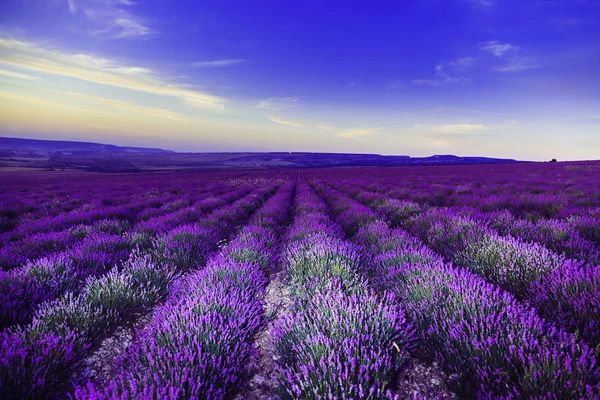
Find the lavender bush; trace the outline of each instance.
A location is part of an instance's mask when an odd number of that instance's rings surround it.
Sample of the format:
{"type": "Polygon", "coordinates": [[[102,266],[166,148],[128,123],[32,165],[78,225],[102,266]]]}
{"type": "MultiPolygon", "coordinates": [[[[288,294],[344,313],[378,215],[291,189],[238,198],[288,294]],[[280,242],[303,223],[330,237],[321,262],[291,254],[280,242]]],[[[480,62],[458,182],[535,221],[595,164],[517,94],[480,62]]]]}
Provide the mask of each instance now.
{"type": "Polygon", "coordinates": [[[349,295],[333,281],[330,287],[317,286],[313,296],[297,305],[299,311],[278,320],[272,334],[281,358],[277,363],[277,372],[281,377],[280,397],[286,399],[357,399],[387,399],[387,389],[394,374],[404,366],[408,352],[413,344],[414,333],[403,312],[389,294],[381,298],[364,289],[349,295]]]}

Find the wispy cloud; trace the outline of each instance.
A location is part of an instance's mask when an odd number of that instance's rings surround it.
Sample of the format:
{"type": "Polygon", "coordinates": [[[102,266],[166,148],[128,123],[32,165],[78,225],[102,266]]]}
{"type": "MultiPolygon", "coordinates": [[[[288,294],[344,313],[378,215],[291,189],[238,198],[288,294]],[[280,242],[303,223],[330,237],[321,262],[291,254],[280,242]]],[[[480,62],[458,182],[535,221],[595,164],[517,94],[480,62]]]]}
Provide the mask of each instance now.
{"type": "Polygon", "coordinates": [[[201,68],[205,68],[226,67],[246,63],[249,61],[245,59],[223,59],[225,60],[203,61],[198,61],[191,64],[195,67],[201,68]]]}
{"type": "Polygon", "coordinates": [[[116,61],[87,54],[73,54],[54,49],[46,49],[31,42],[27,42],[10,39],[0,39],[0,62],[15,67],[28,69],[50,74],[62,76],[98,84],[122,88],[162,96],[177,98],[195,107],[206,109],[222,109],[226,101],[222,98],[165,81],[148,68],[122,65],[116,61]]]}
{"type": "Polygon", "coordinates": [[[494,40],[495,41],[489,41],[483,44],[481,48],[482,50],[487,52],[497,57],[503,57],[506,53],[510,51],[514,51],[518,50],[518,46],[515,46],[509,43],[502,43],[498,41],[494,40]]]}
{"type": "MultiPolygon", "coordinates": [[[[280,118],[272,116],[268,116],[269,120],[279,124],[297,127],[305,127],[322,129],[327,130],[336,130],[336,127],[328,124],[306,121],[280,118]]],[[[378,133],[378,130],[370,128],[351,128],[349,129],[345,129],[336,134],[336,136],[341,138],[352,139],[364,136],[373,135],[378,133]]]]}
{"type": "Polygon", "coordinates": [[[77,9],[76,5],[75,0],[67,0],[69,9],[71,13],[76,13],[77,9]]]}
{"type": "Polygon", "coordinates": [[[284,125],[294,126],[298,127],[305,126],[300,121],[284,119],[279,118],[271,116],[267,117],[273,122],[284,125]]]}
{"type": "Polygon", "coordinates": [[[474,55],[455,59],[451,61],[440,63],[435,67],[435,73],[432,78],[420,79],[414,79],[410,82],[417,85],[439,86],[449,84],[466,84],[474,82],[470,76],[478,76],[484,73],[495,72],[509,73],[539,68],[543,66],[537,57],[527,54],[516,45],[509,43],[504,43],[497,40],[492,40],[479,45],[478,52],[474,55]]]}
{"type": "MultiPolygon", "coordinates": [[[[17,94],[10,92],[0,92],[5,97],[12,96],[19,101],[34,103],[40,105],[50,105],[57,108],[56,96],[51,100],[44,96],[49,94],[76,99],[79,106],[85,103],[92,103],[112,108],[123,111],[140,114],[152,117],[176,121],[183,121],[189,118],[177,112],[166,109],[144,106],[125,101],[82,93],[55,89],[44,88],[36,86],[28,86],[17,84],[12,84],[13,87],[22,88],[33,89],[41,95],[37,96],[26,96],[17,94]]],[[[75,106],[67,104],[63,104],[65,108],[71,108],[75,106]]],[[[88,110],[95,110],[91,108],[88,110]]]]}
{"type": "Polygon", "coordinates": [[[361,128],[353,128],[351,129],[345,130],[339,133],[337,136],[343,138],[351,138],[349,139],[365,136],[373,135],[377,133],[377,131],[373,129],[361,128]]]}
{"type": "Polygon", "coordinates": [[[149,35],[155,32],[137,20],[133,19],[126,15],[124,15],[114,19],[112,27],[117,31],[111,36],[114,38],[123,38],[145,36],[149,35]]]}
{"type": "Polygon", "coordinates": [[[449,62],[448,65],[449,67],[453,67],[456,69],[463,69],[471,67],[475,65],[477,61],[477,57],[472,56],[468,56],[466,57],[462,57],[455,60],[449,62]]]}
{"type": "Polygon", "coordinates": [[[483,114],[487,115],[508,116],[519,116],[518,114],[510,113],[497,112],[482,110],[470,109],[450,107],[446,107],[442,108],[438,108],[434,110],[437,112],[459,112],[466,113],[483,114]]]}
{"type": "Polygon", "coordinates": [[[142,19],[126,9],[138,4],[129,0],[67,0],[70,12],[80,17],[85,16],[88,22],[92,24],[89,31],[92,35],[113,38],[131,38],[146,37],[156,33],[142,19]]]}
{"type": "Polygon", "coordinates": [[[463,135],[474,135],[479,134],[483,131],[490,129],[489,127],[483,124],[472,124],[462,123],[460,124],[434,125],[426,128],[427,131],[438,134],[463,135]]]}
{"type": "Polygon", "coordinates": [[[254,108],[261,109],[278,111],[276,110],[283,110],[293,108],[297,106],[298,102],[298,98],[294,97],[271,97],[260,101],[254,108]]]}
{"type": "Polygon", "coordinates": [[[76,112],[86,112],[90,110],[82,107],[68,105],[32,96],[14,93],[9,93],[0,91],[0,98],[4,98],[11,101],[22,102],[47,107],[63,109],[76,112]]]}
{"type": "Polygon", "coordinates": [[[16,72],[3,69],[0,69],[0,75],[16,78],[20,79],[31,80],[35,80],[39,79],[39,78],[31,76],[31,75],[16,72]]]}
{"type": "Polygon", "coordinates": [[[127,102],[108,98],[89,95],[74,92],[56,91],[57,93],[76,98],[86,101],[110,107],[117,109],[140,114],[152,117],[171,120],[174,121],[181,121],[186,120],[184,116],[178,113],[169,110],[150,107],[141,106],[127,102]]]}
{"type": "Polygon", "coordinates": [[[289,119],[285,119],[272,116],[267,117],[273,122],[280,124],[285,125],[300,127],[313,127],[327,130],[331,130],[336,129],[332,126],[327,124],[305,121],[289,119]]]}
{"type": "Polygon", "coordinates": [[[494,71],[501,72],[515,72],[533,69],[539,68],[543,66],[536,58],[532,57],[516,57],[509,60],[503,65],[493,68],[494,71]]]}
{"type": "Polygon", "coordinates": [[[519,48],[521,47],[508,43],[503,43],[496,40],[492,41],[488,41],[481,46],[481,50],[491,55],[495,58],[499,60],[500,63],[492,67],[492,71],[501,72],[515,72],[539,68],[543,66],[541,62],[535,57],[521,54],[524,52],[519,48]]]}
{"type": "Polygon", "coordinates": [[[249,61],[242,58],[232,58],[224,60],[204,61],[197,61],[191,64],[195,67],[200,68],[210,68],[229,67],[233,65],[245,64],[249,61]]]}
{"type": "Polygon", "coordinates": [[[464,76],[460,76],[459,74],[465,67],[470,66],[475,62],[475,59],[471,57],[467,57],[448,62],[449,63],[438,64],[435,69],[434,79],[414,79],[410,82],[417,85],[439,86],[445,84],[462,84],[471,83],[471,79],[464,76]]]}

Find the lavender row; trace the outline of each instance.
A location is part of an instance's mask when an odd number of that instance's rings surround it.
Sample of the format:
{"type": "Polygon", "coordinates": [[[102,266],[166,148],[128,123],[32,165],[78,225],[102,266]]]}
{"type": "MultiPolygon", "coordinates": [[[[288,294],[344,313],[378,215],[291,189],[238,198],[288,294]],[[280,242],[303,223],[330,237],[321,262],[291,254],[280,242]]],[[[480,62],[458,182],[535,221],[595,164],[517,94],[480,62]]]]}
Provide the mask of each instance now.
{"type": "Polygon", "coordinates": [[[164,232],[166,227],[174,229],[178,226],[197,222],[201,216],[219,207],[233,202],[248,193],[249,189],[243,188],[224,193],[217,202],[212,196],[198,202],[192,210],[184,215],[177,213],[153,220],[152,230],[126,232],[121,235],[114,231],[110,233],[105,232],[91,233],[82,239],[82,242],[71,250],[49,255],[36,260],[27,262],[25,266],[9,272],[0,272],[0,329],[16,324],[24,324],[30,322],[35,306],[45,301],[53,299],[68,291],[78,292],[86,279],[106,272],[109,268],[126,259],[131,252],[136,249],[146,252],[150,251],[160,256],[160,247],[169,240],[169,233],[164,232]],[[156,240],[157,232],[163,232],[161,236],[156,240]]]}
{"type": "Polygon", "coordinates": [[[78,192],[67,194],[53,191],[49,193],[50,199],[35,203],[32,208],[33,212],[27,215],[20,215],[18,221],[13,221],[16,227],[1,235],[2,241],[14,241],[29,235],[67,229],[79,224],[88,225],[103,219],[118,219],[128,221],[134,221],[141,212],[148,208],[157,208],[166,205],[192,199],[212,189],[219,191],[230,189],[229,185],[220,182],[199,186],[190,186],[186,189],[180,182],[168,185],[164,182],[160,182],[161,186],[152,188],[137,182],[126,188],[122,187],[123,182],[113,181],[108,185],[90,190],[97,196],[91,197],[89,188],[85,191],[81,186],[78,192]]]}
{"type": "Polygon", "coordinates": [[[167,304],[157,310],[152,321],[139,335],[138,340],[121,361],[121,373],[113,380],[105,384],[88,384],[77,389],[76,398],[89,399],[122,399],[155,398],[181,399],[190,398],[221,399],[230,396],[241,388],[250,375],[250,361],[258,355],[253,343],[256,336],[267,324],[263,308],[263,297],[269,273],[277,261],[279,236],[289,214],[295,182],[289,182],[282,187],[253,217],[248,225],[242,229],[238,236],[209,261],[205,269],[191,274],[176,284],[167,304]]]}
{"type": "Polygon", "coordinates": [[[0,390],[16,398],[51,397],[71,389],[69,377],[80,367],[83,358],[121,323],[144,313],[165,296],[172,280],[181,272],[204,265],[207,255],[217,248],[219,241],[230,235],[236,225],[246,220],[249,216],[277,187],[259,188],[253,193],[231,205],[215,211],[210,216],[195,224],[183,226],[157,239],[152,255],[133,256],[124,266],[116,267],[107,274],[98,278],[89,279],[79,295],[68,293],[60,299],[42,304],[36,312],[30,325],[9,330],[1,334],[2,347],[0,377],[0,390]]]}
{"type": "MultiPolygon", "coordinates": [[[[463,203],[452,204],[450,208],[455,209],[458,213],[468,215],[472,218],[481,221],[503,236],[510,235],[524,242],[535,242],[567,257],[577,259],[595,265],[600,264],[600,209],[595,210],[583,209],[580,215],[575,215],[561,219],[555,218],[551,219],[543,218],[524,219],[517,217],[512,208],[493,208],[491,212],[482,202],[481,204],[463,203]]],[[[425,210],[433,207],[426,197],[403,196],[404,191],[400,191],[400,195],[396,185],[392,185],[388,188],[368,181],[359,181],[353,180],[352,184],[366,187],[381,194],[386,194],[392,198],[413,199],[425,210]]],[[[356,196],[361,190],[353,189],[356,196]]]]}
{"type": "Polygon", "coordinates": [[[394,375],[403,368],[414,337],[412,326],[406,322],[403,310],[393,302],[390,295],[378,296],[367,288],[358,271],[361,264],[360,249],[343,240],[343,232],[327,217],[325,205],[304,182],[298,188],[295,220],[288,232],[288,241],[282,262],[293,299],[291,311],[275,320],[272,336],[278,355],[274,368],[280,383],[277,395],[283,399],[383,399],[391,397],[388,387],[394,375]]]}
{"type": "MultiPolygon", "coordinates": [[[[146,232],[143,228],[147,226],[152,227],[156,224],[155,220],[160,218],[160,214],[183,212],[182,208],[192,213],[197,212],[196,207],[190,207],[191,199],[186,200],[172,201],[164,204],[162,198],[156,198],[138,203],[119,206],[121,211],[116,212],[115,207],[109,208],[98,208],[83,212],[78,211],[75,217],[70,214],[64,214],[40,221],[54,229],[46,229],[42,232],[34,229],[28,223],[24,228],[26,232],[22,231],[18,235],[12,231],[10,235],[20,239],[5,244],[0,251],[0,269],[8,270],[23,265],[26,261],[50,254],[66,250],[76,246],[81,240],[90,235],[103,233],[112,234],[122,234],[128,231],[139,232],[146,232]],[[151,210],[155,212],[148,214],[146,210],[151,210]],[[155,217],[148,221],[151,216],[155,217]],[[131,226],[137,224],[142,226],[131,226]]],[[[199,191],[194,199],[219,195],[232,190],[226,185],[210,185],[203,191],[199,191]]]]}
{"type": "Polygon", "coordinates": [[[560,328],[576,334],[591,346],[600,346],[600,279],[600,266],[585,265],[550,251],[537,243],[525,243],[509,236],[504,237],[469,217],[455,214],[452,210],[432,208],[428,210],[414,203],[390,199],[377,193],[357,193],[356,198],[375,208],[381,216],[387,218],[396,226],[401,226],[416,235],[447,260],[466,268],[509,291],[520,300],[536,308],[542,317],[555,322],[560,328]]]}
{"type": "Polygon", "coordinates": [[[151,209],[160,208],[173,199],[173,194],[167,196],[146,198],[138,202],[109,207],[87,205],[80,209],[50,217],[32,221],[24,221],[21,226],[10,232],[3,234],[0,240],[3,245],[0,255],[0,263],[3,269],[9,269],[21,264],[27,259],[32,259],[51,251],[63,250],[81,238],[93,232],[118,233],[127,229],[143,211],[151,209]]]}
{"type": "MultiPolygon", "coordinates": [[[[415,196],[413,192],[397,189],[398,183],[391,183],[388,193],[394,197],[412,200],[427,207],[436,206],[443,206],[463,208],[469,213],[484,221],[492,223],[492,227],[500,233],[506,233],[524,240],[537,242],[557,252],[566,254],[569,258],[575,258],[594,263],[600,263],[600,210],[597,206],[599,198],[587,205],[576,210],[564,211],[564,207],[572,207],[573,202],[559,203],[556,199],[548,198],[544,200],[542,209],[556,209],[562,212],[543,212],[542,215],[530,214],[527,206],[519,203],[512,205],[502,202],[492,207],[489,202],[494,200],[494,196],[483,197],[477,201],[449,201],[450,193],[443,196],[444,201],[440,202],[430,200],[435,197],[433,184],[428,186],[429,196],[415,196]]],[[[539,196],[548,196],[548,192],[541,190],[539,196]]],[[[381,189],[381,185],[374,185],[373,188],[381,189]]],[[[515,193],[512,198],[520,198],[515,193]]],[[[462,186],[457,182],[458,188],[462,186]]]]}
{"type": "Polygon", "coordinates": [[[325,170],[313,174],[326,180],[348,179],[370,183],[378,187],[387,186],[393,197],[406,199],[429,206],[444,207],[464,206],[473,207],[485,212],[491,212],[508,210],[519,218],[535,221],[541,218],[557,218],[562,219],[574,216],[586,216],[592,213],[599,217],[600,192],[596,183],[600,178],[599,163],[560,164],[554,165],[539,163],[504,165],[452,166],[405,168],[376,168],[325,170]]]}
{"type": "MultiPolygon", "coordinates": [[[[572,216],[566,219],[555,219],[537,218],[533,220],[518,218],[510,208],[502,208],[489,211],[484,202],[479,204],[465,203],[459,203],[451,207],[458,213],[468,215],[473,219],[481,221],[503,236],[510,235],[524,242],[535,242],[551,250],[564,255],[569,258],[581,260],[595,265],[600,263],[600,213],[595,217],[590,215],[582,216],[572,216]]],[[[392,196],[399,199],[395,184],[388,191],[365,180],[364,185],[380,193],[394,194],[392,196]]],[[[430,208],[431,204],[423,197],[416,198],[424,209],[430,208]]],[[[361,186],[361,182],[353,181],[361,186]]],[[[415,198],[409,195],[409,199],[415,198]]],[[[353,193],[358,194],[358,190],[353,193]]]]}
{"type": "Polygon", "coordinates": [[[247,194],[251,191],[251,186],[246,186],[238,188],[232,188],[226,185],[226,189],[220,190],[215,190],[211,187],[209,187],[199,196],[190,201],[179,200],[166,204],[159,209],[150,209],[151,213],[144,213],[139,217],[139,221],[132,227],[132,231],[139,234],[154,235],[162,233],[171,230],[179,225],[187,223],[193,223],[197,221],[199,215],[205,214],[221,206],[232,202],[247,194]]]}
{"type": "Polygon", "coordinates": [[[46,229],[54,230],[67,228],[61,224],[71,217],[81,216],[88,221],[97,210],[124,210],[123,206],[130,206],[136,203],[146,203],[152,207],[157,201],[164,203],[183,198],[191,198],[205,190],[206,185],[215,187],[230,186],[227,180],[217,178],[231,177],[233,173],[169,174],[100,175],[86,174],[23,174],[17,179],[12,180],[10,175],[5,176],[0,185],[0,232],[14,230],[11,235],[0,234],[0,242],[22,231],[32,233],[46,229]],[[59,227],[46,222],[58,216],[59,227]]]}
{"type": "MultiPolygon", "coordinates": [[[[369,287],[380,293],[394,293],[386,286],[380,284],[381,277],[374,275],[372,265],[372,251],[371,246],[375,243],[368,240],[363,236],[356,233],[363,232],[363,228],[370,226],[376,222],[382,223],[375,212],[359,203],[349,199],[344,195],[336,191],[312,182],[311,185],[321,198],[325,200],[333,219],[343,230],[346,236],[357,246],[362,249],[363,260],[359,270],[369,287]]],[[[450,381],[443,373],[438,372],[439,376],[435,378],[434,383],[430,380],[423,380],[416,385],[408,386],[404,379],[395,378],[392,384],[392,392],[396,398],[404,398],[408,397],[416,399],[437,399],[454,398],[455,394],[450,392],[450,381]]],[[[420,362],[431,368],[432,361],[423,357],[423,350],[412,352],[413,360],[420,358],[420,362]]],[[[389,295],[387,301],[398,302],[398,298],[389,295]]],[[[423,348],[422,344],[415,340],[415,348],[423,348]]],[[[392,247],[393,243],[383,243],[380,245],[392,247]]]]}
{"type": "Polygon", "coordinates": [[[483,222],[503,236],[512,236],[522,241],[538,243],[551,250],[564,255],[569,258],[580,260],[595,265],[600,265],[600,237],[595,237],[600,231],[600,219],[589,225],[589,234],[584,235],[594,240],[586,239],[580,232],[586,232],[584,222],[590,222],[591,218],[572,217],[567,220],[549,219],[541,219],[535,222],[516,218],[510,211],[505,211],[490,213],[483,213],[479,211],[465,210],[464,212],[472,218],[483,222]]]}
{"type": "Polygon", "coordinates": [[[106,219],[115,219],[125,221],[130,221],[135,220],[137,215],[144,209],[161,207],[165,203],[174,198],[171,194],[165,198],[151,198],[136,202],[114,206],[97,206],[89,204],[68,212],[63,212],[53,216],[41,216],[37,219],[23,221],[12,230],[2,235],[3,241],[7,242],[21,240],[31,235],[60,231],[67,231],[72,227],[78,225],[92,225],[94,222],[106,219]]]}
{"type": "Polygon", "coordinates": [[[592,349],[578,342],[576,337],[559,330],[539,317],[535,311],[523,306],[510,294],[499,289],[473,273],[445,264],[443,259],[405,231],[389,229],[385,223],[376,220],[377,216],[372,211],[332,190],[322,186],[319,191],[332,202],[334,211],[349,233],[356,232],[356,239],[369,249],[372,259],[368,264],[369,274],[375,285],[393,291],[404,305],[424,344],[452,371],[460,374],[457,383],[466,396],[476,396],[480,398],[533,398],[566,399],[594,398],[600,394],[600,371],[592,349]]]}

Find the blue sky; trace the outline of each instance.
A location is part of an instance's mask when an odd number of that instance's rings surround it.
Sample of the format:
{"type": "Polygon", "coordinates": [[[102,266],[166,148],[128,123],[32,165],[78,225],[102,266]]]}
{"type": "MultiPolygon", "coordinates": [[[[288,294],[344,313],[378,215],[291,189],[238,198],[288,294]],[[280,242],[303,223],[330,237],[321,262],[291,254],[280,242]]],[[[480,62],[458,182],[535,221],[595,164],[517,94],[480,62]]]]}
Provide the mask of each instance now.
{"type": "Polygon", "coordinates": [[[595,0],[428,0],[393,2],[367,2],[283,1],[5,0],[0,3],[0,133],[10,136],[83,140],[169,148],[181,151],[326,151],[421,155],[441,154],[482,155],[536,160],[600,158],[600,2],[595,0]]]}

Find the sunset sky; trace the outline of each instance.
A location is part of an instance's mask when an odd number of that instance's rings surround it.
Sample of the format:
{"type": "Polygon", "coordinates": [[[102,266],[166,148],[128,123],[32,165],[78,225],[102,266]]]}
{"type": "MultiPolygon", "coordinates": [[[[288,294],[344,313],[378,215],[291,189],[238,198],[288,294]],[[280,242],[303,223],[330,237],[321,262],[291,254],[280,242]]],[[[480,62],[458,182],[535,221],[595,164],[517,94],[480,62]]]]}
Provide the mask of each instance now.
{"type": "Polygon", "coordinates": [[[438,154],[478,155],[535,160],[600,159],[600,0],[424,0],[389,2],[137,0],[4,0],[0,2],[0,136],[89,141],[127,145],[160,147],[180,151],[310,151],[422,155],[438,154]]]}

